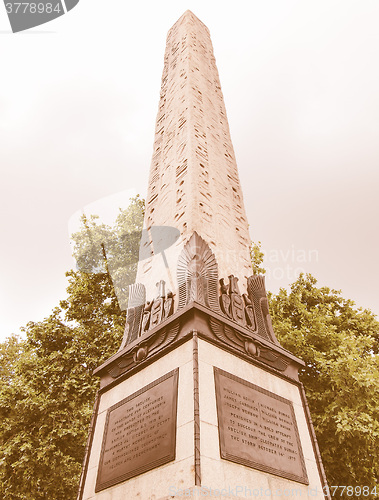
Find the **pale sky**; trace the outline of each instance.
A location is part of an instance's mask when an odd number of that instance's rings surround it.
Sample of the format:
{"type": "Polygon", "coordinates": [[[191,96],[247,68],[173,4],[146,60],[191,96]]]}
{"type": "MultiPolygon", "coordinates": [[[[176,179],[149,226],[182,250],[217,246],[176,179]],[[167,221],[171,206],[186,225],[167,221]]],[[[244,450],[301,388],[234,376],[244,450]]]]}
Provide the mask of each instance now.
{"type": "Polygon", "coordinates": [[[267,288],[275,293],[295,280],[299,271],[311,272],[324,285],[343,290],[343,296],[379,314],[378,214],[379,158],[379,0],[327,0],[171,1],[80,0],[78,6],[61,18],[27,32],[12,34],[4,7],[0,6],[0,111],[1,211],[0,340],[28,322],[43,320],[65,295],[66,281],[64,273],[73,266],[67,229],[73,215],[91,203],[91,208],[127,204],[130,193],[146,194],[167,31],[188,8],[194,12],[210,29],[240,175],[252,240],[261,241],[267,257],[267,288]]]}

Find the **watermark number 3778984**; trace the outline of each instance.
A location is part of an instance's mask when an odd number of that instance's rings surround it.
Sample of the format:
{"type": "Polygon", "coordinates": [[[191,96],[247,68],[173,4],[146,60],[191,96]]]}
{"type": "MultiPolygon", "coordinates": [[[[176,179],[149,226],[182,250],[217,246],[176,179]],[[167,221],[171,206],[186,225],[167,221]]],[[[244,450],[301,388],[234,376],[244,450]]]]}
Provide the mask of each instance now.
{"type": "Polygon", "coordinates": [[[48,22],[65,14],[79,3],[79,0],[40,0],[37,2],[21,2],[13,0],[4,0],[6,10],[11,26],[13,33],[26,30],[48,22]]]}

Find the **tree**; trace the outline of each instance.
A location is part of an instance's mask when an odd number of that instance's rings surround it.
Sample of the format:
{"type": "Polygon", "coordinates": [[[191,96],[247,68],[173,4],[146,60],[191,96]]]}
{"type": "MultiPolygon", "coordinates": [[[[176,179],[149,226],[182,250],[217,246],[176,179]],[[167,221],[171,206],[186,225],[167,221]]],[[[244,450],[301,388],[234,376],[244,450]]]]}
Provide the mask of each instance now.
{"type": "Polygon", "coordinates": [[[71,236],[74,243],[73,253],[79,270],[88,274],[108,274],[111,278],[114,290],[121,310],[125,310],[127,306],[128,294],[128,285],[134,283],[139,257],[139,250],[143,224],[144,202],[138,195],[130,200],[132,201],[126,210],[120,210],[113,227],[98,223],[99,216],[91,215],[88,219],[84,214],[81,220],[82,228],[71,236]]]}
{"type": "MultiPolygon", "coordinates": [[[[136,233],[142,229],[143,215],[143,201],[136,197],[125,211],[121,211],[113,228],[97,223],[97,218],[83,219],[83,228],[74,237],[79,270],[67,272],[68,281],[67,298],[44,321],[28,324],[24,330],[26,337],[25,341],[13,336],[0,346],[0,377],[2,383],[0,389],[0,497],[5,500],[32,499],[67,500],[76,498],[77,491],[93,404],[98,386],[98,379],[93,376],[93,370],[109,357],[116,352],[120,345],[125,324],[125,312],[120,307],[115,291],[114,280],[127,289],[127,279],[134,281],[136,267],[136,233]],[[109,270],[110,260],[116,277],[113,281],[109,270]],[[124,254],[121,259],[117,254],[117,245],[124,254]],[[108,248],[108,255],[104,256],[103,248],[108,248]]],[[[124,290],[119,289],[121,300],[125,300],[124,290]]]]}
{"type": "Polygon", "coordinates": [[[66,492],[71,492],[76,486],[75,479],[80,470],[80,463],[86,431],[81,424],[87,420],[89,412],[87,401],[91,379],[73,345],[74,332],[71,328],[63,324],[57,308],[51,316],[41,323],[28,323],[27,336],[21,356],[18,360],[13,360],[14,373],[10,384],[1,388],[1,407],[0,421],[2,453],[0,490],[3,498],[37,499],[48,498],[67,498],[66,492]],[[60,476],[64,470],[65,480],[60,476]]]}
{"type": "Polygon", "coordinates": [[[379,440],[379,359],[378,355],[379,323],[370,311],[354,308],[354,302],[343,298],[340,292],[326,287],[318,288],[316,279],[310,275],[301,274],[296,282],[292,284],[289,291],[281,289],[276,296],[271,296],[270,307],[274,329],[282,345],[305,362],[307,366],[300,372],[300,378],[304,385],[329,485],[375,486],[378,480],[379,464],[378,444],[379,440]]]}
{"type": "Polygon", "coordinates": [[[266,271],[262,266],[263,261],[264,257],[264,253],[261,248],[261,243],[259,240],[258,243],[256,243],[252,242],[250,248],[250,256],[252,264],[253,272],[255,274],[264,274],[267,272],[266,271]]]}

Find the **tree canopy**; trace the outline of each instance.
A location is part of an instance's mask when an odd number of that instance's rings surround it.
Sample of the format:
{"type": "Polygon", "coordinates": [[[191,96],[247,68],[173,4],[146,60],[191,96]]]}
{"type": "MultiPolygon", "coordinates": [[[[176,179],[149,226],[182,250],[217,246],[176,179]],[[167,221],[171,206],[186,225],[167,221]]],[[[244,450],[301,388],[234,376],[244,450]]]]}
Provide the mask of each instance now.
{"type": "MultiPolygon", "coordinates": [[[[143,201],[136,197],[125,211],[121,211],[113,228],[100,224],[96,217],[83,218],[83,228],[74,237],[78,269],[67,273],[68,281],[67,296],[49,317],[39,322],[31,322],[24,328],[25,340],[13,335],[0,345],[0,498],[7,500],[66,500],[75,499],[98,380],[92,371],[119,348],[125,323],[125,307],[127,283],[134,282],[139,238],[143,217],[143,201]]],[[[378,451],[379,415],[378,364],[379,322],[370,311],[356,308],[351,300],[344,299],[339,291],[317,286],[315,277],[301,274],[289,290],[281,289],[277,295],[270,295],[270,309],[275,332],[284,347],[305,361],[306,365],[300,375],[305,387],[329,485],[374,486],[378,478],[378,451]]],[[[263,272],[260,245],[252,245],[253,272],[263,272]]]]}
{"type": "Polygon", "coordinates": [[[300,276],[291,286],[289,291],[281,289],[276,296],[271,296],[270,309],[274,328],[279,340],[284,347],[304,361],[306,365],[300,374],[300,378],[304,385],[329,485],[365,485],[374,487],[377,482],[379,474],[379,359],[378,355],[379,325],[373,314],[369,310],[355,309],[353,301],[344,299],[340,292],[326,287],[317,288],[317,280],[309,274],[300,276]]]}
{"type": "Polygon", "coordinates": [[[79,269],[67,272],[68,281],[67,296],[49,317],[39,322],[31,322],[24,328],[25,340],[12,336],[0,345],[0,449],[0,498],[7,500],[37,500],[41,499],[58,500],[76,499],[77,491],[92,410],[98,385],[98,379],[92,375],[95,368],[118,350],[121,343],[125,322],[125,312],[119,305],[128,299],[125,293],[128,282],[134,282],[138,252],[135,241],[143,223],[143,201],[136,196],[125,211],[120,211],[113,228],[98,223],[97,217],[83,218],[83,229],[72,236],[75,243],[74,252],[79,269]],[[117,244],[123,257],[117,257],[117,244]],[[108,251],[108,256],[103,254],[103,245],[108,251]],[[113,274],[108,270],[112,267],[113,274]]]}

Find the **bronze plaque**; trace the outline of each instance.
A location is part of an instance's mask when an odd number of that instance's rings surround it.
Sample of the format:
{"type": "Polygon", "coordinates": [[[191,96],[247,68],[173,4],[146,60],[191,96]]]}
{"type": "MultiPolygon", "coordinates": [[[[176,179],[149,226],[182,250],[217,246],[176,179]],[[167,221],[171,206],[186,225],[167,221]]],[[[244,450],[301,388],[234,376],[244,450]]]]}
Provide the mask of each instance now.
{"type": "Polygon", "coordinates": [[[178,379],[178,368],[140,390],[108,409],[96,485],[95,492],[102,490],[159,466],[175,459],[178,379]]]}
{"type": "Polygon", "coordinates": [[[292,402],[224,371],[214,367],[221,457],[228,460],[305,484],[309,484],[307,476],[292,402]]]}

